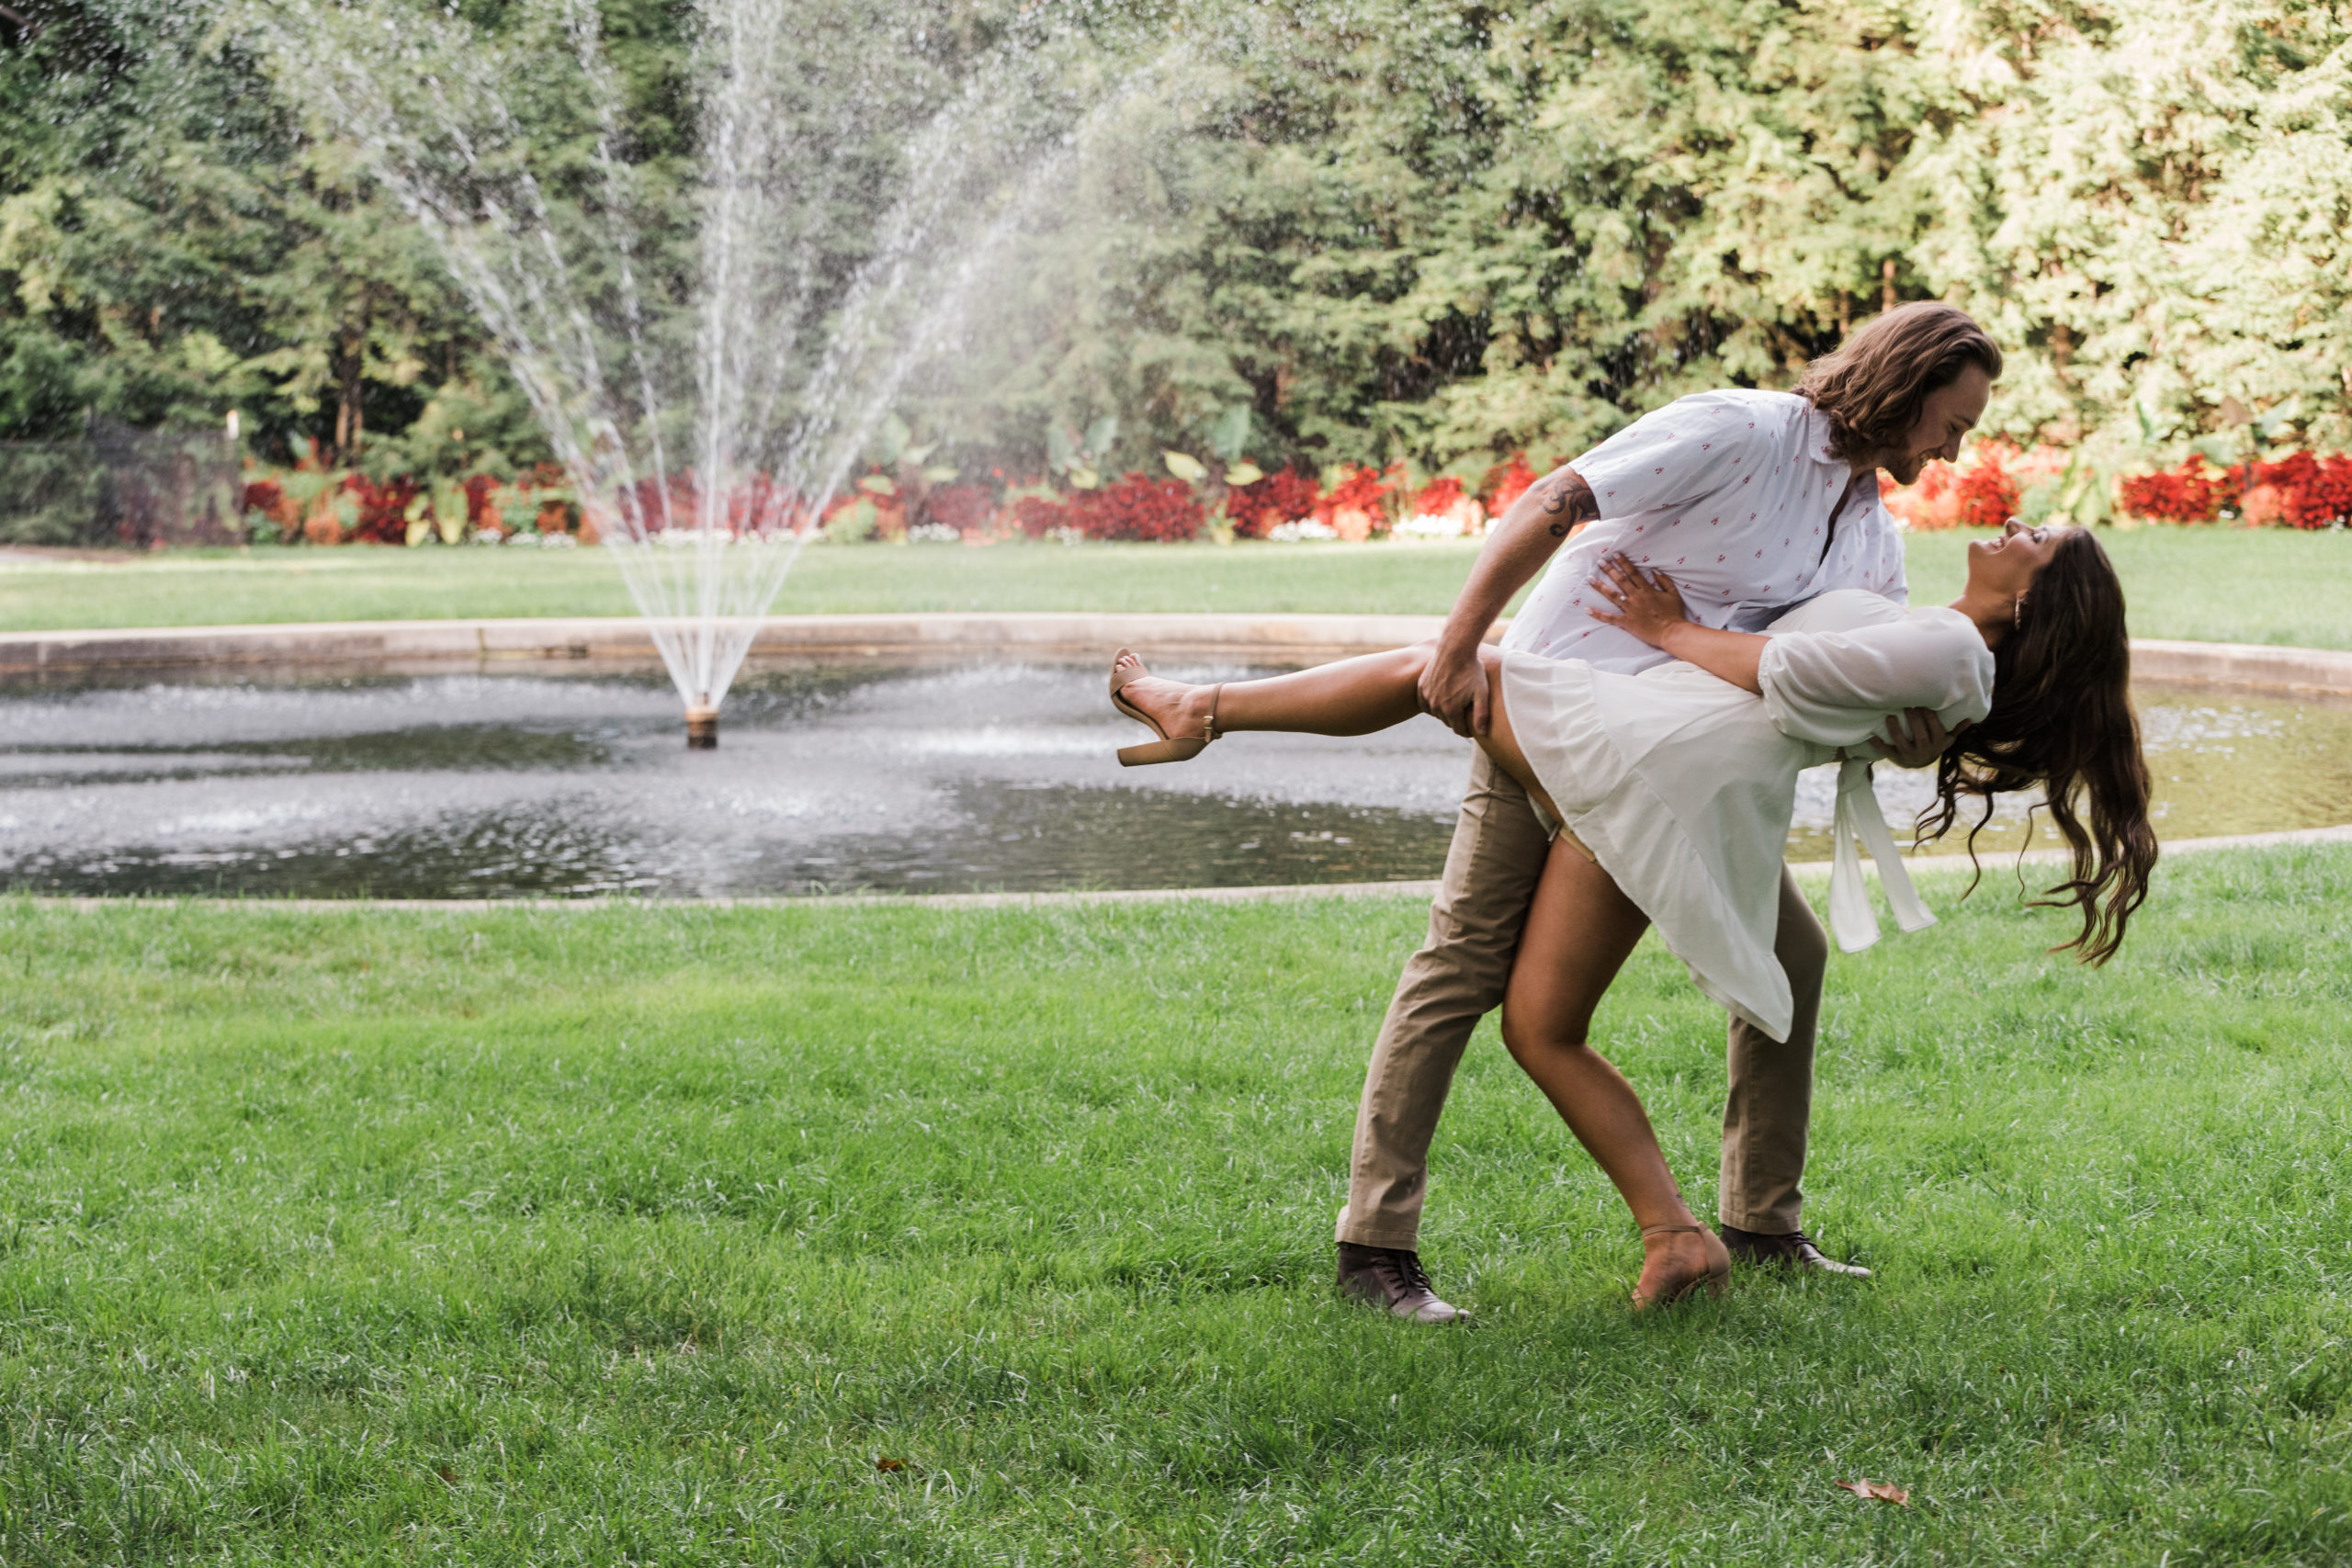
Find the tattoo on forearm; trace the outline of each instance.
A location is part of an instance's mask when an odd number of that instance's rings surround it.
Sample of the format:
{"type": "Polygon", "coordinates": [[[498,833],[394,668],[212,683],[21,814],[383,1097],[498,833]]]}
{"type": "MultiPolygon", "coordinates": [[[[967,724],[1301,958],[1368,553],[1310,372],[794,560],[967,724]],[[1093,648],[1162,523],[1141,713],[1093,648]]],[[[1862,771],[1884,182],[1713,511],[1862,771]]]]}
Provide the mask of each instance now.
{"type": "Polygon", "coordinates": [[[1599,519],[1599,511],[1596,500],[1582,478],[1569,469],[1544,482],[1537,491],[1539,510],[1553,520],[1549,525],[1549,531],[1555,538],[1565,538],[1575,526],[1599,519]]]}

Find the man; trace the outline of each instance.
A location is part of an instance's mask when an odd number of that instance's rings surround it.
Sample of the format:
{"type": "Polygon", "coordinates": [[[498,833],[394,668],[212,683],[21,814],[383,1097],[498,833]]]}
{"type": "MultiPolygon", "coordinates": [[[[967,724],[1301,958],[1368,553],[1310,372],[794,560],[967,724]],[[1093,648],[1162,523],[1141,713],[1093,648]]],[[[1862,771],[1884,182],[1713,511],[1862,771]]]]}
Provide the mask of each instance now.
{"type": "MultiPolygon", "coordinates": [[[[1671,574],[1695,618],[1714,626],[1757,631],[1788,608],[1835,588],[1860,588],[1906,600],[1900,536],[1879,499],[1879,472],[1908,485],[1930,457],[1956,458],[1962,436],[1980,420],[2002,363],[1997,346],[1966,314],[1940,303],[1915,303],[1883,314],[1808,369],[1794,394],[1734,390],[1690,396],[1648,415],[1542,480],[1508,511],[1490,535],[1447,621],[1419,694],[1423,707],[1465,736],[1487,732],[1489,697],[1476,647],[1515,593],[1549,561],[1550,570],[1510,626],[1505,647],[1631,673],[1666,657],[1589,615],[1591,580],[1604,556],[1617,552],[1671,574]]],[[[1354,1134],[1349,1201],[1337,1224],[1340,1289],[1415,1322],[1447,1322],[1461,1314],[1439,1296],[1417,1253],[1430,1145],[1456,1065],[1480,1017],[1498,1006],[1548,844],[1522,789],[1477,754],[1423,947],[1408,961],[1372,1056],[1354,1134]]],[[[1869,1271],[1827,1258],[1800,1227],[1815,1026],[1828,942],[1784,867],[1777,953],[1796,998],[1795,1023],[1785,1044],[1733,1019],[1718,1205],[1722,1236],[1735,1259],[1860,1277],[1869,1271]]],[[[1892,719],[1883,754],[1905,766],[1925,765],[1949,740],[1931,714],[1892,719]]]]}

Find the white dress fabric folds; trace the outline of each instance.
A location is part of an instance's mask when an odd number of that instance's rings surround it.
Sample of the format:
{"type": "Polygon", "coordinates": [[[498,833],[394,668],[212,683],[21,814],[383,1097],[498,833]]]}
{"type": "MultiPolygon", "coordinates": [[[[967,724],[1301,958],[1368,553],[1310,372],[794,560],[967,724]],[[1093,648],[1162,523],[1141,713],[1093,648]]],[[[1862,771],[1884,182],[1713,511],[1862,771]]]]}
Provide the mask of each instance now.
{"type": "Polygon", "coordinates": [[[1681,661],[1623,676],[1580,662],[1506,652],[1502,667],[1503,696],[1520,745],[1570,830],[1651,921],[1702,991],[1779,1041],[1792,1025],[1792,995],[1774,952],[1781,865],[1801,770],[1838,759],[1845,747],[1864,752],[1840,768],[1831,903],[1833,931],[1847,952],[1869,945],[1878,935],[1853,841],[1859,837],[1877,861],[1899,922],[1906,931],[1933,921],[1914,893],[1871,789],[1866,743],[1892,714],[1912,706],[1935,709],[1948,728],[1988,714],[1995,661],[1973,623],[1947,607],[1909,611],[1877,593],[1846,589],[1819,595],[1771,623],[1759,672],[1760,697],[1681,661]]]}

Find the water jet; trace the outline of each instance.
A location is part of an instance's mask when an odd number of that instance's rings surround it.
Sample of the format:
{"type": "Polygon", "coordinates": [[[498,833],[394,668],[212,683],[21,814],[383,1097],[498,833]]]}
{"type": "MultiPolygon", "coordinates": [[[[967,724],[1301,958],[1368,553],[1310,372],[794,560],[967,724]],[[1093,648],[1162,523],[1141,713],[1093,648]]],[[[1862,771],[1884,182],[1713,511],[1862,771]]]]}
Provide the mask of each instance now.
{"type": "Polygon", "coordinates": [[[388,25],[369,8],[324,0],[286,0],[260,23],[277,70],[345,131],[435,247],[491,334],[643,615],[686,712],[691,749],[716,746],[716,715],[791,566],[900,400],[956,337],[996,263],[1069,157],[1071,124],[1088,107],[1057,85],[1051,15],[1033,18],[948,69],[937,58],[933,8],[915,0],[839,8],[859,26],[812,27],[809,8],[763,0],[690,0],[694,42],[684,119],[691,157],[639,135],[646,119],[611,57],[598,0],[535,0],[506,28],[479,28],[451,8],[388,25]],[[539,125],[551,100],[578,111],[539,125]],[[852,232],[840,231],[842,214],[872,214],[852,232]]]}

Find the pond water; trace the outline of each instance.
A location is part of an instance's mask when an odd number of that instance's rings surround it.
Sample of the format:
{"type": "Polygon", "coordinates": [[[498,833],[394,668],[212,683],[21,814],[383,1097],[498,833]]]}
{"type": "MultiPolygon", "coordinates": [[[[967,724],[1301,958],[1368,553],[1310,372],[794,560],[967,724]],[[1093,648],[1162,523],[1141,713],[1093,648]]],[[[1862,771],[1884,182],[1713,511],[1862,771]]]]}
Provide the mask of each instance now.
{"type": "MultiPolygon", "coordinates": [[[[1428,878],[1441,868],[1468,757],[1468,746],[1427,718],[1362,740],[1250,735],[1221,743],[1191,765],[1122,771],[1111,753],[1142,733],[1109,711],[1095,669],[998,666],[922,670],[752,671],[730,696],[717,751],[686,752],[675,695],[659,678],[526,673],[277,683],[163,683],[0,689],[0,883],[31,892],[468,897],[616,894],[690,897],[1260,885],[1428,878]]],[[[2352,707],[2148,689],[2139,694],[2166,838],[2317,826],[2352,818],[2352,707]]],[[[1832,778],[1822,769],[1804,780],[1792,856],[1826,858],[1832,778]]],[[[1926,798],[1925,776],[1881,769],[1881,794],[1898,826],[1926,798]]],[[[2009,811],[1985,841],[2016,845],[2024,824],[2009,811]]]]}

